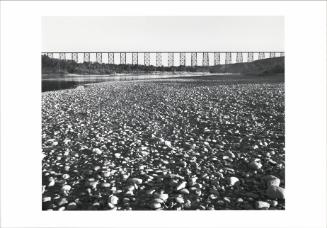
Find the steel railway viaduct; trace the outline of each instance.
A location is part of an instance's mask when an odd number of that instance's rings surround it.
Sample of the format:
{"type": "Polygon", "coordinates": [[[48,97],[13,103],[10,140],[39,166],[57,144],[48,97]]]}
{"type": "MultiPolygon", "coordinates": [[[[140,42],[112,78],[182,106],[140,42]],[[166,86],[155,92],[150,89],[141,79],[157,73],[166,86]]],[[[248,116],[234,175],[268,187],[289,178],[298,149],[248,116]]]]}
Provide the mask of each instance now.
{"type": "Polygon", "coordinates": [[[255,51],[257,52],[249,51],[232,51],[228,52],[210,51],[212,52],[204,51],[198,52],[200,51],[156,52],[129,52],[124,51],[120,52],[42,52],[42,55],[62,60],[72,60],[79,63],[88,62],[94,62],[108,64],[120,64],[143,65],[148,66],[152,65],[157,67],[166,66],[170,67],[175,66],[211,66],[225,64],[229,64],[246,62],[250,62],[267,58],[272,58],[284,56],[284,51],[255,51]]]}

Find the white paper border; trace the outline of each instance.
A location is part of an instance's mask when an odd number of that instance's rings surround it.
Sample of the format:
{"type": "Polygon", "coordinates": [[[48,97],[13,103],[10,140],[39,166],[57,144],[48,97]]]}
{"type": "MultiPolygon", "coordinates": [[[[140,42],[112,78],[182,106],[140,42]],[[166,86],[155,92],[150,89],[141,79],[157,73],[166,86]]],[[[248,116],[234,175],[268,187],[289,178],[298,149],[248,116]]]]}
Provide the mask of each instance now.
{"type": "Polygon", "coordinates": [[[325,21],[326,9],[326,2],[155,2],[133,2],[1,2],[1,209],[1,226],[7,227],[212,227],[325,227],[326,223],[326,68],[326,25],[325,21]],[[158,15],[167,16],[171,15],[208,16],[228,15],[243,16],[263,16],[268,15],[285,16],[286,91],[286,211],[217,211],[163,212],[108,212],[104,211],[80,212],[57,212],[41,211],[41,180],[40,176],[41,164],[40,156],[41,124],[40,102],[41,98],[40,62],[41,40],[41,16],[75,16],[89,16],[158,15]]]}

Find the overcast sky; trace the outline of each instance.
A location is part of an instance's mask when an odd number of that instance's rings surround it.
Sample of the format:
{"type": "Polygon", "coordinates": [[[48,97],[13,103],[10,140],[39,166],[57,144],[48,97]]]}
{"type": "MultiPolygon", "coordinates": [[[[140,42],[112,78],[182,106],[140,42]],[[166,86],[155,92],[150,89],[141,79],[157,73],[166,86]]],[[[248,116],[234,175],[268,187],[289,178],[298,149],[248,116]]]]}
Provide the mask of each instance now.
{"type": "Polygon", "coordinates": [[[284,51],[284,17],[271,17],[267,16],[259,17],[240,17],[236,16],[226,17],[219,17],[215,16],[211,17],[184,17],[186,16],[176,17],[172,16],[166,17],[137,17],[42,17],[42,51],[65,51],[70,52],[86,51],[84,52],[131,51],[284,51]]]}

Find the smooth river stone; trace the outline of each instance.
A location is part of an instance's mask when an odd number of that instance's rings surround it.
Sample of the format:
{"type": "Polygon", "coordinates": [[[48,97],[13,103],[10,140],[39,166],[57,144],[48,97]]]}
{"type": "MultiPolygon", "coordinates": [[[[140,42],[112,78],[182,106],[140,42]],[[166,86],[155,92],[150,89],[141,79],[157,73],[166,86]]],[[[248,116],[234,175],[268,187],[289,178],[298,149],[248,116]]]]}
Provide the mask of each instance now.
{"type": "Polygon", "coordinates": [[[62,206],[68,203],[67,199],[65,198],[61,198],[58,203],[58,206],[62,206]]]}
{"type": "Polygon", "coordinates": [[[189,194],[190,193],[188,189],[184,188],[185,189],[181,189],[179,192],[183,194],[189,194]]]}
{"type": "Polygon", "coordinates": [[[105,188],[109,188],[111,186],[110,183],[103,183],[102,182],[101,187],[105,188]]]}
{"type": "Polygon", "coordinates": [[[236,177],[230,177],[229,180],[229,184],[230,186],[234,186],[234,185],[239,183],[239,179],[236,177]]]}
{"type": "Polygon", "coordinates": [[[43,197],[42,202],[45,202],[43,203],[51,201],[51,197],[49,196],[47,197],[43,197]]]}
{"type": "Polygon", "coordinates": [[[169,194],[160,193],[156,193],[154,194],[156,198],[160,198],[165,201],[167,200],[169,196],[167,195],[169,194]]]}
{"type": "Polygon", "coordinates": [[[114,205],[116,205],[118,203],[119,199],[117,196],[112,195],[112,196],[109,197],[109,202],[114,205]]]}
{"type": "Polygon", "coordinates": [[[69,179],[70,175],[69,177],[69,174],[64,174],[63,177],[63,179],[69,179]]]}
{"type": "Polygon", "coordinates": [[[182,204],[184,203],[184,199],[181,197],[176,197],[175,199],[177,203],[182,204]]]}
{"type": "Polygon", "coordinates": [[[142,184],[143,180],[139,178],[132,178],[128,180],[128,182],[139,185],[142,184]]]}
{"type": "Polygon", "coordinates": [[[77,208],[77,204],[74,202],[72,202],[68,204],[67,207],[68,210],[73,210],[77,208]]]}
{"type": "Polygon", "coordinates": [[[268,202],[260,201],[256,201],[255,204],[256,209],[269,209],[270,205],[268,202]]]}
{"type": "Polygon", "coordinates": [[[266,192],[267,196],[271,199],[285,199],[285,189],[281,187],[275,186],[272,186],[268,187],[268,188],[266,192]]]}
{"type": "Polygon", "coordinates": [[[278,187],[280,184],[281,180],[278,178],[272,175],[269,175],[265,177],[267,187],[274,186],[278,187]]]}
{"type": "Polygon", "coordinates": [[[121,157],[121,154],[120,153],[115,153],[114,155],[116,159],[117,157],[117,159],[121,157]]]}
{"type": "Polygon", "coordinates": [[[256,161],[252,161],[249,165],[252,169],[257,170],[261,169],[262,168],[262,164],[260,162],[256,161]]]}
{"type": "Polygon", "coordinates": [[[161,204],[156,202],[152,202],[151,201],[150,206],[152,209],[156,209],[161,208],[161,204]]]}
{"type": "Polygon", "coordinates": [[[178,191],[185,188],[187,183],[188,182],[183,182],[177,186],[176,189],[178,191]]]}
{"type": "Polygon", "coordinates": [[[102,152],[99,148],[95,148],[91,151],[94,153],[99,155],[103,153],[102,152]]]}

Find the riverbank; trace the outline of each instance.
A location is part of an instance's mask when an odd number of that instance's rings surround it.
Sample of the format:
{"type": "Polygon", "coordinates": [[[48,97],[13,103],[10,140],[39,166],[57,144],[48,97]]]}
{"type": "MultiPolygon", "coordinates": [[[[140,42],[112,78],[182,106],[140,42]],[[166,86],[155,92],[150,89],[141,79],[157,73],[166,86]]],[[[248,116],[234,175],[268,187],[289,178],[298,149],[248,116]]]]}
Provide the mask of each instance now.
{"type": "Polygon", "coordinates": [[[115,81],[93,84],[84,89],[72,89],[42,93],[42,159],[43,210],[223,210],[227,209],[238,210],[268,209],[273,210],[284,210],[285,165],[284,136],[285,131],[284,114],[284,83],[254,83],[240,84],[236,81],[226,85],[215,79],[205,80],[181,78],[128,81],[115,81]]]}
{"type": "Polygon", "coordinates": [[[42,79],[42,92],[56,90],[75,88],[78,86],[87,84],[98,83],[109,81],[132,81],[136,80],[151,81],[153,80],[158,81],[165,80],[167,81],[172,80],[178,82],[193,80],[200,81],[215,81],[226,84],[231,83],[263,83],[268,82],[273,83],[280,82],[284,82],[284,74],[277,74],[261,76],[253,75],[232,74],[228,73],[196,73],[182,72],[184,73],[168,74],[144,74],[140,75],[126,74],[120,74],[115,76],[95,75],[68,75],[64,77],[51,77],[42,79]]]}
{"type": "Polygon", "coordinates": [[[56,79],[77,78],[87,78],[91,77],[96,78],[109,78],[128,77],[164,77],[162,78],[169,77],[187,77],[198,76],[219,75],[226,75],[237,74],[235,73],[221,73],[199,72],[153,72],[149,73],[141,72],[143,73],[137,72],[133,72],[131,73],[126,73],[104,74],[68,74],[70,73],[64,74],[55,74],[57,73],[42,74],[42,79],[50,80],[52,79],[56,79]]]}

